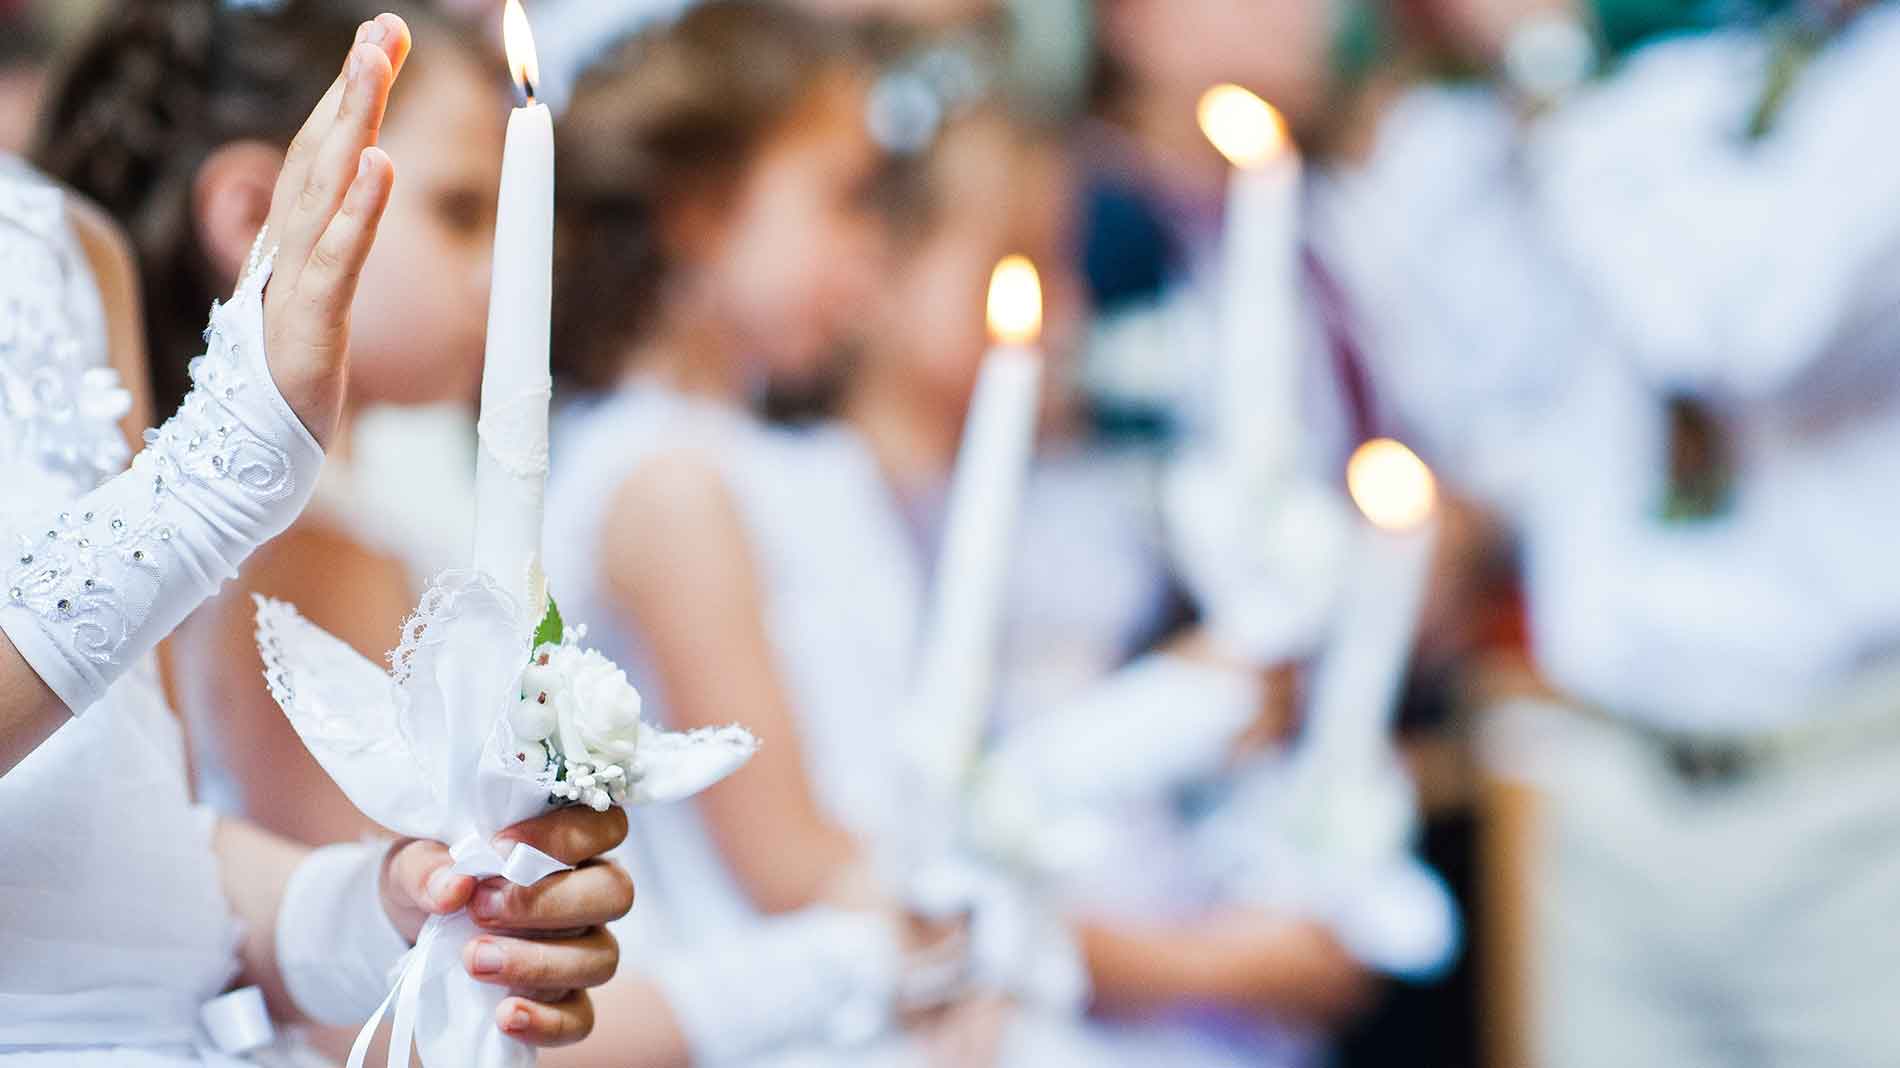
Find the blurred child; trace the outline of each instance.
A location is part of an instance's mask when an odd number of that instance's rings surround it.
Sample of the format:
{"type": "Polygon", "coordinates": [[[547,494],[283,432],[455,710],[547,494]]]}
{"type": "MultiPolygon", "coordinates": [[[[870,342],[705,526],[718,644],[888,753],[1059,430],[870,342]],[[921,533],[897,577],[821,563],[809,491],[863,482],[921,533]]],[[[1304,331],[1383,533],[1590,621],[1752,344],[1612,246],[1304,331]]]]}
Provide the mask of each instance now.
{"type": "MultiPolygon", "coordinates": [[[[747,771],[688,806],[642,814],[628,862],[646,877],[644,931],[655,943],[651,979],[665,985],[689,1054],[700,1064],[747,1060],[800,1040],[828,1063],[850,1063],[844,1038],[876,1033],[896,996],[897,896],[871,875],[871,853],[903,796],[885,731],[875,729],[902,672],[901,660],[829,643],[813,651],[803,644],[802,612],[837,603],[800,558],[805,525],[851,522],[800,490],[811,474],[752,413],[767,386],[819,378],[848,323],[862,311],[879,234],[873,204],[883,160],[867,129],[867,64],[838,28],[764,0],[715,0],[616,49],[579,82],[558,136],[556,371],[566,386],[587,394],[558,418],[548,516],[550,584],[567,617],[590,625],[593,639],[633,674],[655,716],[683,729],[740,720],[767,742],[747,771]],[[728,964],[722,980],[665,966],[664,954],[728,964]],[[785,930],[806,952],[767,948],[785,930]]],[[[638,1025],[597,1040],[599,1063],[620,1063],[641,1040],[638,1025]]],[[[910,1056],[900,1043],[861,1053],[875,1060],[910,1056]]]]}
{"type": "MultiPolygon", "coordinates": [[[[294,602],[312,621],[378,660],[386,653],[421,587],[439,565],[427,548],[432,534],[380,512],[355,475],[352,437],[358,415],[371,406],[471,400],[479,383],[494,215],[507,96],[483,49],[451,24],[423,15],[413,23],[423,44],[384,122],[383,143],[403,172],[352,311],[354,354],[347,408],[310,507],[285,534],[256,553],[222,594],[202,607],[172,640],[181,706],[196,725],[200,777],[210,795],[279,833],[310,844],[350,840],[372,828],[310,756],[269,694],[254,639],[253,593],[294,602]]],[[[152,378],[160,411],[176,406],[186,381],[183,361],[210,301],[230,290],[259,225],[303,102],[321,97],[327,83],[321,59],[365,17],[359,3],[304,0],[241,9],[215,0],[163,0],[127,6],[76,59],[50,112],[42,157],[51,172],[100,202],[131,233],[145,286],[145,326],[154,360],[152,378]]]]}
{"type": "MultiPolygon", "coordinates": [[[[865,467],[886,484],[920,575],[935,555],[943,498],[987,341],[983,310],[990,269],[1007,253],[1026,253],[1043,268],[1048,382],[1044,441],[1028,484],[1010,588],[995,726],[1003,741],[1052,712],[1087,698],[1159,637],[1171,588],[1155,501],[1155,472],[1142,458],[1088,445],[1080,429],[1069,365],[1078,347],[1083,308],[1069,264],[1070,176],[1062,154],[1000,111],[981,110],[950,125],[896,216],[901,246],[863,330],[864,351],[847,391],[841,447],[865,450],[865,467]]],[[[1116,841],[1107,864],[1067,881],[1057,897],[1071,912],[1090,973],[1100,1025],[1079,1040],[1021,1027],[1004,1047],[1009,1064],[1296,1063],[1300,1044],[1254,1026],[1265,1019],[1324,1026],[1348,1015],[1364,997],[1365,973],[1319,925],[1210,901],[1210,883],[1196,873],[1171,796],[1115,805],[1116,841]]],[[[1146,759],[1159,763],[1187,702],[1237,703],[1236,729],[1275,701],[1261,699],[1270,689],[1248,669],[1219,664],[1191,634],[1130,669],[1162,684],[1144,733],[1146,759]]]]}

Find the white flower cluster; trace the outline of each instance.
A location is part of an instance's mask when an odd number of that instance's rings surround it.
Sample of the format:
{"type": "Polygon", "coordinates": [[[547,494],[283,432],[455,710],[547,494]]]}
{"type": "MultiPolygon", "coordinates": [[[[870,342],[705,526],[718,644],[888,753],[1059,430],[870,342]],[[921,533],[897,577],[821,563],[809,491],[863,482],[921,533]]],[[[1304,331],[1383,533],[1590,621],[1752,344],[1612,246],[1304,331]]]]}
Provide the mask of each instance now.
{"type": "Polygon", "coordinates": [[[512,730],[523,743],[539,743],[547,755],[544,773],[554,800],[583,803],[599,811],[625,803],[630,786],[640,778],[635,761],[645,727],[641,719],[642,699],[620,668],[595,650],[584,650],[569,641],[539,645],[522,677],[521,695],[509,718],[512,730]]]}

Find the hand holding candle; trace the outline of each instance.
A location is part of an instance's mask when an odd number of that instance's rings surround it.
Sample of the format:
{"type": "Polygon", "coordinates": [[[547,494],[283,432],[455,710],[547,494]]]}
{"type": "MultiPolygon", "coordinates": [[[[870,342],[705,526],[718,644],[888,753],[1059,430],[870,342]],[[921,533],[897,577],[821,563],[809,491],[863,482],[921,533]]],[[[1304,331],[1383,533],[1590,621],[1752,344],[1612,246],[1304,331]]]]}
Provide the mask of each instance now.
{"type": "Polygon", "coordinates": [[[1179,457],[1168,474],[1166,509],[1177,565],[1215,641],[1230,653],[1264,665],[1306,655],[1319,641],[1336,604],[1338,580],[1351,522],[1335,489],[1301,469],[1303,359],[1300,330],[1299,205],[1301,166],[1279,114],[1258,96],[1239,86],[1221,85],[1202,95],[1198,112],[1203,132],[1231,165],[1221,260],[1215,274],[1220,285],[1218,344],[1212,362],[1206,430],[1179,457]]]}
{"type": "Polygon", "coordinates": [[[480,414],[474,564],[514,596],[531,623],[540,617],[544,595],[539,582],[543,503],[548,466],[548,424],[551,393],[550,354],[554,199],[554,148],[551,112],[534,98],[539,72],[531,32],[519,0],[507,0],[503,24],[509,62],[525,102],[510,115],[499,201],[480,414]]]}
{"type": "Polygon", "coordinates": [[[1003,259],[994,272],[987,306],[994,345],[985,358],[966,421],[951,490],[931,612],[926,626],[913,697],[916,756],[936,787],[955,792],[980,749],[992,686],[1005,588],[1021,495],[1033,452],[1044,362],[1037,348],[1042,322],[1041,286],[1036,269],[1025,257],[1003,259]]]}
{"type": "Polygon", "coordinates": [[[1234,168],[1228,192],[1222,248],[1217,441],[1232,474],[1240,507],[1263,510],[1296,463],[1300,420],[1297,322],[1300,162],[1277,110],[1245,88],[1230,84],[1213,87],[1202,96],[1197,114],[1204,133],[1234,168]]]}
{"type": "MultiPolygon", "coordinates": [[[[1349,794],[1359,776],[1372,774],[1390,753],[1393,721],[1414,643],[1437,536],[1437,485],[1429,468],[1405,445],[1390,439],[1375,439],[1358,448],[1348,466],[1348,488],[1362,515],[1350,564],[1346,590],[1314,681],[1307,719],[1307,758],[1314,775],[1349,794]]],[[[1319,802],[1326,805],[1341,799],[1334,792],[1319,802]]],[[[1382,831],[1369,837],[1391,837],[1382,831]]]]}

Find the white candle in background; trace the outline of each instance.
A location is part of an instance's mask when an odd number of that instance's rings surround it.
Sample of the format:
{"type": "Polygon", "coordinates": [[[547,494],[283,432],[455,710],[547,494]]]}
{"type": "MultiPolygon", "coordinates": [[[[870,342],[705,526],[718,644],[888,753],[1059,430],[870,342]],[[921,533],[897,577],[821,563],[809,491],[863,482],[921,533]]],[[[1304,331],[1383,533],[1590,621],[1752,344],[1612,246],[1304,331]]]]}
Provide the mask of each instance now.
{"type": "Polygon", "coordinates": [[[914,688],[913,726],[918,760],[940,789],[955,789],[974,761],[981,746],[992,688],[1005,589],[1023,487],[1032,457],[1039,411],[1043,361],[1037,347],[1042,321],[1041,285],[1035,267],[1025,258],[1013,255],[995,268],[989,296],[989,323],[994,345],[984,360],[968,412],[948,502],[942,545],[914,688]]]}
{"type": "Polygon", "coordinates": [[[1232,165],[1222,238],[1219,362],[1215,423],[1216,443],[1230,471],[1241,507],[1262,510],[1289,476],[1297,457],[1300,428],[1298,306],[1299,292],[1299,199],[1301,164],[1278,111],[1249,90],[1230,84],[1209,89],[1200,100],[1198,115],[1203,132],[1232,165]]]}
{"type": "Polygon", "coordinates": [[[1305,738],[1315,765],[1347,776],[1384,758],[1390,747],[1394,716],[1415,640],[1437,540],[1436,482],[1429,468],[1405,445],[1390,439],[1376,439],[1361,446],[1348,462],[1348,489],[1362,516],[1347,567],[1345,591],[1311,689],[1305,738]]]}
{"type": "Polygon", "coordinates": [[[550,348],[554,206],[554,145],[551,112],[534,98],[539,75],[530,28],[519,0],[507,0],[503,24],[509,62],[526,101],[510,115],[499,200],[481,406],[476,493],[475,569],[487,572],[530,613],[537,611],[533,576],[539,575],[551,389],[550,348]]]}

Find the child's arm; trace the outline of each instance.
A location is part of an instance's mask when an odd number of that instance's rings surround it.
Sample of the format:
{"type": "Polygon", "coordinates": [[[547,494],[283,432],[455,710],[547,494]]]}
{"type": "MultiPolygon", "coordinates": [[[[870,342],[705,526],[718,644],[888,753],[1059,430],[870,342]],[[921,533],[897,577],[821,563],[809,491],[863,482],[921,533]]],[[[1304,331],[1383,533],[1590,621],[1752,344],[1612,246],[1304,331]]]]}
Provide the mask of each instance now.
{"type": "Polygon", "coordinates": [[[780,913],[819,902],[858,856],[857,842],[819,809],[804,765],[797,724],[766,628],[760,578],[738,509],[714,464],[696,454],[681,452],[648,461],[622,485],[608,512],[602,558],[612,598],[636,625],[647,646],[665,694],[671,726],[681,730],[740,722],[764,742],[758,754],[742,772],[697,799],[715,841],[738,880],[762,910],[780,913]]]}
{"type": "MultiPolygon", "coordinates": [[[[21,584],[0,591],[0,775],[49,738],[67,716],[93,705],[119,675],[146,656],[257,545],[285,527],[300,505],[338,416],[347,368],[349,306],[393,184],[393,167],[374,145],[395,73],[409,52],[408,28],[393,15],[363,26],[379,43],[357,42],[347,66],[293,145],[273,197],[271,239],[277,243],[276,268],[262,301],[263,353],[247,335],[234,354],[236,379],[206,402],[230,421],[233,438],[256,438],[248,455],[272,457],[281,486],[230,491],[225,479],[173,478],[167,487],[154,460],[121,475],[48,515],[22,517],[33,539],[50,530],[64,540],[44,539],[38,554],[89,554],[97,541],[139,535],[146,519],[167,544],[165,562],[143,548],[123,559],[87,556],[84,566],[103,569],[90,587],[65,589],[36,601],[21,584]],[[73,623],[103,597],[117,613],[103,625],[73,623]],[[119,581],[144,590],[136,600],[112,587],[119,581]]],[[[239,323],[242,334],[258,332],[256,324],[239,323]]],[[[20,549],[21,568],[37,565],[20,549]]]]}
{"type": "Polygon", "coordinates": [[[1235,910],[1193,922],[1145,925],[1097,921],[1080,923],[1078,933],[1092,981],[1097,1011],[1136,1015],[1196,1005],[1215,1005],[1323,1027],[1336,1026],[1365,1008],[1372,992],[1371,975],[1320,925],[1250,910],[1235,910]]]}

